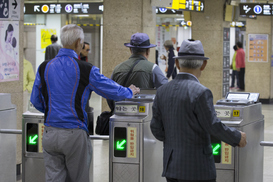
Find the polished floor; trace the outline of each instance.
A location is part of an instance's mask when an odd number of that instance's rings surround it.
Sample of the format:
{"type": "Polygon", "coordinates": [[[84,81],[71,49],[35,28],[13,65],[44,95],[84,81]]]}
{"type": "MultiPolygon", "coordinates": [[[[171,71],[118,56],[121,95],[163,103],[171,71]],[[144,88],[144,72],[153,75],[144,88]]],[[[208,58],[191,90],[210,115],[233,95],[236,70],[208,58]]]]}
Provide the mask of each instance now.
{"type": "MultiPolygon", "coordinates": [[[[94,151],[93,158],[93,182],[108,182],[109,180],[109,141],[107,140],[93,140],[93,147],[94,151]]],[[[264,116],[265,125],[264,136],[264,140],[267,141],[273,141],[273,105],[263,104],[262,107],[262,112],[264,116]]],[[[264,147],[264,155],[263,182],[272,182],[273,180],[273,147],[264,147]]],[[[93,93],[90,102],[90,106],[94,108],[94,120],[96,121],[97,116],[101,113],[101,97],[93,93]]],[[[250,172],[254,172],[255,174],[255,171],[248,171],[250,172]]],[[[22,180],[17,180],[20,181],[22,180]]]]}

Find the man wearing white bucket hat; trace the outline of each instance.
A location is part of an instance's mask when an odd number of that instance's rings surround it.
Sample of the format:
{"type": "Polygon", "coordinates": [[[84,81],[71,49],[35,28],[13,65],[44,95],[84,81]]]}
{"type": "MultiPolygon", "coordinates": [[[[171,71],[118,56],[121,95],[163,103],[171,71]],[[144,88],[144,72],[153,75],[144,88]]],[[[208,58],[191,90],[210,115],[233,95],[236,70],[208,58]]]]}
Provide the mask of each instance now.
{"type": "Polygon", "coordinates": [[[176,65],[180,71],[176,78],[168,83],[160,87],[157,91],[153,106],[153,117],[151,123],[151,131],[156,138],[164,143],[163,166],[163,171],[162,176],[166,177],[168,182],[216,182],[216,172],[213,154],[211,144],[211,135],[232,146],[244,147],[246,144],[246,137],[245,133],[225,125],[217,118],[213,103],[213,97],[211,91],[200,83],[198,79],[205,68],[209,58],[204,56],[204,52],[202,44],[199,40],[183,40],[176,59],[176,65]]]}

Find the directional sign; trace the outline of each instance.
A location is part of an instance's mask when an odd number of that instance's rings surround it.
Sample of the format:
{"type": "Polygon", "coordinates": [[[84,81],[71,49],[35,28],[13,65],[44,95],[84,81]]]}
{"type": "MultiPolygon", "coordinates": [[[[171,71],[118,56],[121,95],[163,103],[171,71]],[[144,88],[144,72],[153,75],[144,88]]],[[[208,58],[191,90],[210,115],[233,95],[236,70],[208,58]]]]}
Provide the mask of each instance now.
{"type": "Polygon", "coordinates": [[[245,15],[249,16],[253,15],[262,16],[272,16],[273,14],[273,4],[264,4],[258,3],[260,4],[254,3],[240,3],[239,5],[240,11],[240,15],[245,15]]]}
{"type": "Polygon", "coordinates": [[[117,157],[126,157],[127,149],[127,128],[123,127],[115,127],[114,130],[114,142],[113,140],[114,156],[117,157]]]}
{"type": "Polygon", "coordinates": [[[38,124],[36,123],[27,123],[26,126],[26,151],[29,152],[38,152],[38,143],[39,139],[38,132],[38,124]]]}
{"type": "Polygon", "coordinates": [[[15,0],[3,1],[1,0],[0,3],[0,20],[20,20],[20,6],[21,8],[20,4],[21,0],[15,0]]]}
{"type": "Polygon", "coordinates": [[[102,14],[103,12],[103,3],[34,3],[36,4],[32,3],[31,4],[25,3],[25,14],[102,14]]]}
{"type": "Polygon", "coordinates": [[[125,148],[126,140],[125,139],[121,141],[117,141],[116,144],[116,149],[119,150],[124,150],[125,148]]]}
{"type": "Polygon", "coordinates": [[[214,144],[212,144],[213,151],[213,155],[220,155],[220,153],[221,145],[218,143],[214,144]]]}
{"type": "Polygon", "coordinates": [[[38,134],[37,134],[33,136],[29,136],[28,144],[31,145],[36,145],[37,144],[38,134]]]}
{"type": "Polygon", "coordinates": [[[204,0],[173,0],[172,6],[171,7],[167,7],[167,8],[177,10],[192,11],[203,12],[204,10],[204,0]]]}

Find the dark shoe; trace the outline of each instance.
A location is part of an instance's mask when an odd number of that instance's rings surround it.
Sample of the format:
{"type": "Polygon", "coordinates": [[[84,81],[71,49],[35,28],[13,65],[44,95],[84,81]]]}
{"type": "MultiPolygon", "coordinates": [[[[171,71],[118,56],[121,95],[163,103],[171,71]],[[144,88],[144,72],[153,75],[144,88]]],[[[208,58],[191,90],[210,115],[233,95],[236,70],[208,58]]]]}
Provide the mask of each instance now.
{"type": "Polygon", "coordinates": [[[239,89],[236,91],[241,91],[242,92],[246,90],[242,89],[239,89]]]}

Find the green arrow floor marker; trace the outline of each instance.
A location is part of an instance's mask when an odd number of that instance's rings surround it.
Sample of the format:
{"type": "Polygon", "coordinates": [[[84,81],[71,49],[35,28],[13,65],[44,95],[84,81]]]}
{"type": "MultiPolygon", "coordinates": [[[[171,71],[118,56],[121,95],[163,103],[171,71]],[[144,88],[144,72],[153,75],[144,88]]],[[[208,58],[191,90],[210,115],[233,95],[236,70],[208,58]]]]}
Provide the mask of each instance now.
{"type": "Polygon", "coordinates": [[[123,150],[124,149],[124,145],[126,142],[125,138],[124,140],[120,141],[122,142],[118,141],[116,143],[116,149],[119,150],[123,150]]]}
{"type": "Polygon", "coordinates": [[[218,144],[214,146],[213,149],[213,155],[218,155],[219,154],[219,150],[221,146],[222,145],[218,144]]]}
{"type": "Polygon", "coordinates": [[[38,137],[38,135],[33,135],[35,136],[29,136],[29,144],[32,145],[36,145],[37,144],[37,140],[36,140],[38,137]]]}

